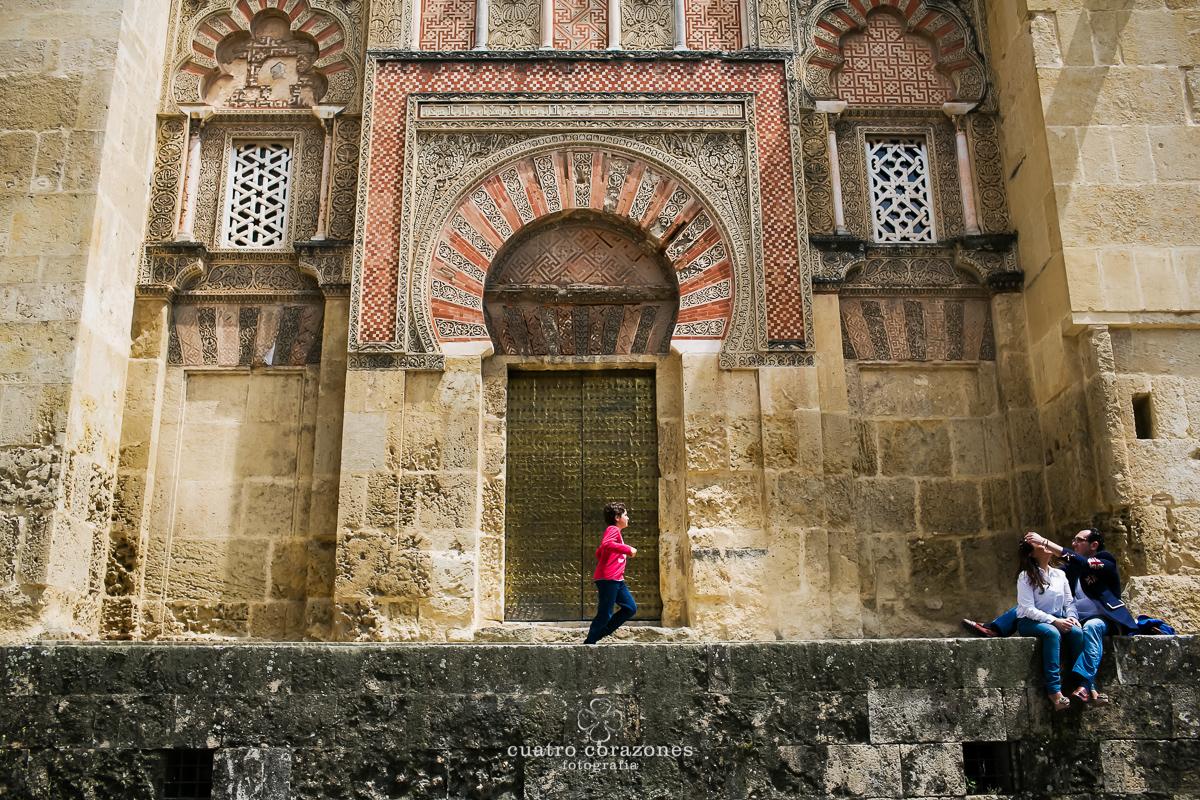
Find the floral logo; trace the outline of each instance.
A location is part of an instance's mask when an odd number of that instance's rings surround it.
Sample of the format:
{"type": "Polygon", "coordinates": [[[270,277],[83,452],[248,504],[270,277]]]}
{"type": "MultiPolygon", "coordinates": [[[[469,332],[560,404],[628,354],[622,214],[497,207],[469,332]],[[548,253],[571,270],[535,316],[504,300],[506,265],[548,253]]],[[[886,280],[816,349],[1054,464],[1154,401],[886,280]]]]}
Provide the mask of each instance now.
{"type": "Polygon", "coordinates": [[[613,735],[625,727],[625,714],[612,699],[603,697],[591,699],[586,708],[579,709],[577,722],[579,729],[597,744],[602,744],[610,740],[613,735]]]}

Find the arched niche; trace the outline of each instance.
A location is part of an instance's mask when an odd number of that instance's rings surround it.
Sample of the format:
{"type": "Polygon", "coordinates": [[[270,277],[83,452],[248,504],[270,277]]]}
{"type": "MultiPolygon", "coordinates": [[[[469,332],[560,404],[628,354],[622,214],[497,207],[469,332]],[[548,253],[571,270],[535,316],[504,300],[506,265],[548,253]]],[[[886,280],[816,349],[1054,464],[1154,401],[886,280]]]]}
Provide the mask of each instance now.
{"type": "Polygon", "coordinates": [[[498,253],[487,276],[484,292],[485,320],[497,354],[589,356],[667,353],[675,322],[679,295],[677,279],[661,247],[652,243],[643,231],[615,216],[585,209],[548,215],[515,234],[498,253]]]}

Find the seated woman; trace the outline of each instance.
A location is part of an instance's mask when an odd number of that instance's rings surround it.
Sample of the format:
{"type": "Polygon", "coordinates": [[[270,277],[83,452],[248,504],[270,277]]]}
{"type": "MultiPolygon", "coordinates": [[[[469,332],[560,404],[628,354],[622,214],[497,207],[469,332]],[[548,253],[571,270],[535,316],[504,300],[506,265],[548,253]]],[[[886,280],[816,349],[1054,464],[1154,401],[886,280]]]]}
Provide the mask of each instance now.
{"type": "Polygon", "coordinates": [[[1022,539],[1019,547],[1020,565],[1017,580],[1017,631],[1024,636],[1035,636],[1041,641],[1043,674],[1048,695],[1055,711],[1069,709],[1070,701],[1062,692],[1061,663],[1074,664],[1083,649],[1084,639],[1082,629],[1079,625],[1072,592],[1064,572],[1050,566],[1054,553],[1042,543],[1035,545],[1022,539]]]}

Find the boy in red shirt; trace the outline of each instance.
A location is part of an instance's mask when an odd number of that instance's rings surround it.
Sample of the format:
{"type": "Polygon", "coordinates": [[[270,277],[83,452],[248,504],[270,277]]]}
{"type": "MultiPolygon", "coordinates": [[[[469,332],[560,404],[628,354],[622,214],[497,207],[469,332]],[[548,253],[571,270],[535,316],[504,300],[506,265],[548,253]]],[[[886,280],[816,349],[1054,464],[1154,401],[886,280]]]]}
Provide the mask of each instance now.
{"type": "Polygon", "coordinates": [[[605,519],[608,526],[596,551],[597,565],[594,575],[599,597],[597,613],[591,624],[585,644],[595,644],[602,638],[612,633],[623,623],[634,616],[638,607],[623,578],[628,557],[634,556],[638,550],[623,543],[621,532],[627,526],[629,521],[627,509],[623,503],[609,503],[604,508],[605,519]],[[614,604],[620,609],[613,613],[614,604]]]}

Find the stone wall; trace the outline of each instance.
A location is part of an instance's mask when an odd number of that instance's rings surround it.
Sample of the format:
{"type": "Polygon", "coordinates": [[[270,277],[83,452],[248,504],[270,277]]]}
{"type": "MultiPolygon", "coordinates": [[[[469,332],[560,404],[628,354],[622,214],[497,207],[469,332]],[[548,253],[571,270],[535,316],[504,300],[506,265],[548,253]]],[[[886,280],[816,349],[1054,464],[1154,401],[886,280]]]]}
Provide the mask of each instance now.
{"type": "Polygon", "coordinates": [[[1200,612],[1192,569],[1196,523],[1189,515],[1200,467],[1194,456],[1196,429],[1185,399],[1200,358],[1194,339],[1200,338],[1200,296],[1195,265],[1200,239],[1187,211],[1200,203],[1196,85],[1195,4],[1155,0],[1133,3],[1088,4],[1065,0],[1021,0],[988,5],[989,38],[1003,124],[1003,152],[1023,268],[1033,386],[1041,417],[1049,524],[1060,531],[1095,523],[1109,531],[1111,549],[1128,555],[1132,572],[1147,574],[1131,581],[1133,602],[1172,616],[1189,630],[1200,612]],[[1137,440],[1132,411],[1134,395],[1146,395],[1163,420],[1150,441],[1137,440]]]}
{"type": "Polygon", "coordinates": [[[1101,686],[1114,698],[1111,707],[1052,714],[1040,687],[1035,644],[1030,638],[993,641],[938,640],[689,645],[529,646],[378,645],[162,646],[130,644],[9,647],[0,652],[0,794],[33,799],[75,796],[129,800],[157,797],[165,761],[176,748],[210,751],[214,768],[213,798],[518,798],[631,797],[763,798],[1019,796],[1033,798],[1189,798],[1200,792],[1200,710],[1197,706],[1200,647],[1194,638],[1124,638],[1113,642],[1101,671],[1101,686]],[[980,749],[994,756],[993,766],[1011,767],[1011,784],[988,783],[974,757],[980,749]],[[598,746],[626,749],[604,755],[598,746]]]}
{"type": "Polygon", "coordinates": [[[137,256],[143,233],[154,140],[154,114],[163,59],[168,5],[154,0],[81,1],[60,3],[5,2],[0,8],[4,18],[0,88],[0,291],[0,372],[4,373],[0,399],[0,574],[0,637],[70,633],[94,635],[98,627],[99,598],[108,542],[108,520],[116,461],[137,256]]]}

